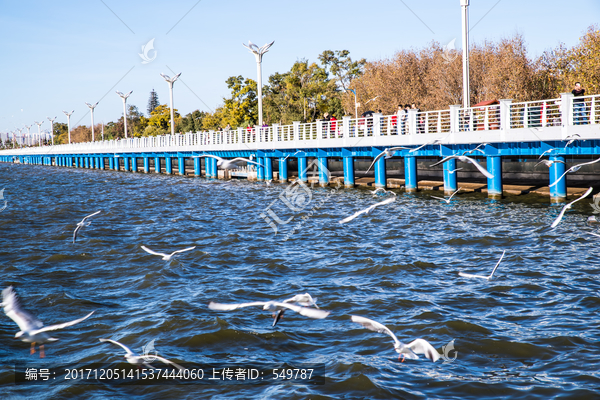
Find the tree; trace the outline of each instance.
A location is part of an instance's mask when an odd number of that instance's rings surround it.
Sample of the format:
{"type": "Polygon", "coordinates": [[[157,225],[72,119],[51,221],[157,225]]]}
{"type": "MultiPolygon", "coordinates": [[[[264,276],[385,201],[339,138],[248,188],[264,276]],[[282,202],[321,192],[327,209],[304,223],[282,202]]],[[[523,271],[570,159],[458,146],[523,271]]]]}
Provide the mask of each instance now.
{"type": "Polygon", "coordinates": [[[152,113],[160,104],[157,93],[156,93],[154,89],[151,90],[148,102],[147,110],[148,112],[149,117],[152,113]]]}
{"type": "MultiPolygon", "coordinates": [[[[164,129],[164,130],[169,131],[170,129],[170,108],[166,105],[160,105],[155,108],[152,112],[150,117],[148,121],[148,126],[153,126],[164,129]]],[[[174,118],[179,118],[180,116],[176,109],[174,109],[174,118]]]]}
{"type": "Polygon", "coordinates": [[[241,76],[227,78],[226,84],[231,91],[231,98],[224,99],[223,114],[221,120],[221,127],[228,124],[233,128],[242,126],[255,125],[258,119],[257,85],[255,81],[247,78],[245,79],[241,76]]]}
{"type": "Polygon", "coordinates": [[[351,53],[347,50],[335,50],[337,51],[326,50],[318,57],[325,69],[329,68],[329,72],[337,78],[339,84],[343,90],[347,90],[351,81],[361,76],[367,61],[364,58],[354,62],[349,55],[351,53]]]}
{"type": "Polygon", "coordinates": [[[55,122],[54,125],[53,133],[55,138],[55,144],[64,144],[68,143],[68,128],[67,124],[58,122],[55,122]]]}
{"type": "Polygon", "coordinates": [[[197,132],[202,130],[203,126],[203,120],[207,113],[199,110],[196,110],[190,113],[176,121],[175,128],[176,132],[197,132]]]}

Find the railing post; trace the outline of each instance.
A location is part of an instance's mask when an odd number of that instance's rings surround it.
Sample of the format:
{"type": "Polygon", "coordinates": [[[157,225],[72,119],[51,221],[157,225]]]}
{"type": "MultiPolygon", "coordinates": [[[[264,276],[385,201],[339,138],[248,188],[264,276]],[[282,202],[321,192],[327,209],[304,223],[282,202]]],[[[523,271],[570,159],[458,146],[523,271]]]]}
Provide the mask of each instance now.
{"type": "Polygon", "coordinates": [[[590,124],[595,124],[595,106],[596,97],[592,97],[591,100],[590,119],[590,124]]]}
{"type": "Polygon", "coordinates": [[[317,139],[324,139],[323,134],[323,125],[324,121],[320,120],[320,119],[316,121],[316,125],[317,139]]]}
{"type": "Polygon", "coordinates": [[[408,134],[417,134],[417,110],[415,109],[409,109],[408,112],[408,134]]]}
{"type": "Polygon", "coordinates": [[[300,121],[294,121],[292,122],[293,128],[293,140],[297,141],[298,139],[299,141],[300,125],[300,121]]]}
{"type": "Polygon", "coordinates": [[[450,108],[450,132],[454,133],[459,132],[460,128],[459,123],[459,114],[461,106],[459,105],[451,105],[450,108]]]}
{"type": "Polygon", "coordinates": [[[273,124],[272,126],[273,138],[273,142],[278,142],[282,141],[282,137],[281,139],[279,132],[280,130],[279,128],[279,124],[273,124]]]}
{"type": "Polygon", "coordinates": [[[349,138],[350,136],[350,132],[351,116],[343,116],[342,121],[343,137],[345,138],[349,138]]]}
{"type": "Polygon", "coordinates": [[[511,109],[512,99],[499,99],[500,105],[500,130],[509,130],[511,127],[511,109]]]}
{"type": "Polygon", "coordinates": [[[528,128],[528,105],[529,104],[525,103],[523,105],[523,122],[522,120],[523,126],[524,128],[528,128]]]}
{"type": "Polygon", "coordinates": [[[561,93],[561,114],[562,126],[564,127],[568,126],[573,125],[573,99],[574,97],[572,93],[561,93]]]}
{"type": "Polygon", "coordinates": [[[373,128],[374,136],[381,136],[381,124],[382,114],[380,113],[374,113],[373,116],[373,128]]]}

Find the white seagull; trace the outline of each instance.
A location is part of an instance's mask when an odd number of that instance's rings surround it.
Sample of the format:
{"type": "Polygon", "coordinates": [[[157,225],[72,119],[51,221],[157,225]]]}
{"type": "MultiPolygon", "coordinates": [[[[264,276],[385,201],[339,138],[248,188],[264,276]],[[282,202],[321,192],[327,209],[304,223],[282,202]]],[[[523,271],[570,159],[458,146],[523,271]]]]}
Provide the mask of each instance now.
{"type": "Polygon", "coordinates": [[[547,153],[549,153],[555,150],[559,150],[555,148],[551,148],[553,149],[549,149],[543,152],[538,158],[539,159],[540,159],[547,153]]]}
{"type": "MultiPolygon", "coordinates": [[[[301,306],[306,307],[314,307],[319,309],[316,303],[317,299],[312,297],[308,292],[304,294],[296,295],[289,299],[282,301],[285,303],[295,303],[301,306]]],[[[282,319],[286,309],[280,309],[274,314],[274,318],[273,327],[282,319]]]]}
{"type": "Polygon", "coordinates": [[[448,171],[449,174],[453,174],[458,171],[461,170],[463,170],[463,168],[458,168],[451,171],[448,171]]]}
{"type": "Polygon", "coordinates": [[[428,145],[432,145],[441,144],[441,139],[437,139],[430,142],[428,142],[416,148],[410,150],[411,153],[416,151],[428,145]]]}
{"type": "Polygon", "coordinates": [[[154,354],[150,355],[151,356],[145,355],[139,356],[129,348],[121,343],[112,339],[108,339],[100,338],[99,341],[102,342],[109,342],[119,346],[123,348],[126,352],[124,357],[129,364],[138,365],[143,365],[149,368],[153,369],[152,365],[149,364],[155,360],[160,361],[168,365],[172,365],[180,370],[184,370],[184,368],[177,364],[169,360],[154,354]]]}
{"type": "Polygon", "coordinates": [[[348,222],[356,218],[362,214],[368,214],[377,207],[380,206],[384,205],[389,204],[395,201],[395,197],[391,197],[391,198],[385,200],[381,202],[374,204],[367,208],[359,211],[354,214],[339,221],[340,225],[348,222]]]}
{"type": "Polygon", "coordinates": [[[484,168],[475,160],[469,157],[465,156],[461,156],[453,155],[454,156],[449,156],[434,164],[429,166],[432,167],[438,165],[447,161],[450,159],[457,159],[462,162],[469,162],[473,164],[479,171],[489,179],[493,179],[495,177],[484,168]]]}
{"type": "Polygon", "coordinates": [[[196,246],[175,251],[170,254],[161,253],[155,252],[146,247],[142,245],[141,248],[148,253],[153,255],[162,256],[162,260],[169,261],[174,256],[179,253],[180,253],[192,250],[196,248],[196,246]]]}
{"type": "Polygon", "coordinates": [[[231,160],[227,160],[217,156],[213,155],[205,154],[206,155],[195,156],[192,158],[205,157],[209,157],[217,159],[217,166],[224,170],[236,169],[240,167],[240,163],[244,162],[254,164],[262,167],[263,165],[246,158],[239,157],[231,160]]]}
{"type": "Polygon", "coordinates": [[[592,192],[593,188],[591,186],[582,196],[564,206],[558,216],[554,221],[551,226],[551,228],[555,228],[560,222],[565,214],[566,210],[570,209],[573,204],[578,201],[586,197],[592,192]]]}
{"type": "Polygon", "coordinates": [[[469,274],[461,272],[459,272],[459,275],[464,277],[471,278],[478,278],[490,280],[493,276],[495,272],[503,258],[505,254],[506,250],[505,250],[497,263],[489,276],[485,276],[469,274]]]}
{"type": "MultiPolygon", "coordinates": [[[[277,312],[283,309],[289,309],[309,318],[320,319],[326,318],[330,313],[329,311],[325,311],[320,309],[316,309],[290,304],[290,301],[286,302],[269,301],[267,302],[256,302],[233,304],[225,304],[210,302],[208,306],[209,309],[219,311],[230,311],[245,307],[258,306],[262,306],[265,311],[277,312]]],[[[273,326],[275,326],[280,318],[275,315],[274,318],[273,326]]]]}
{"type": "Polygon", "coordinates": [[[396,147],[388,148],[384,149],[384,151],[375,157],[374,160],[365,173],[369,172],[369,171],[373,166],[381,157],[385,156],[386,159],[393,157],[396,151],[405,149],[406,150],[410,150],[410,148],[399,146],[401,147],[396,147]]]}
{"type": "Polygon", "coordinates": [[[582,166],[592,164],[597,162],[600,161],[600,158],[595,160],[588,162],[576,165],[571,167],[562,174],[555,182],[548,186],[550,187],[555,186],[567,173],[571,172],[575,172],[579,170],[582,166]]]}
{"type": "Polygon", "coordinates": [[[484,151],[480,149],[480,147],[488,145],[490,143],[484,143],[480,144],[475,148],[471,150],[468,150],[462,153],[464,154],[462,155],[471,154],[476,151],[478,151],[482,153],[482,154],[486,154],[485,153],[484,151]]]}
{"type": "Polygon", "coordinates": [[[92,315],[94,311],[82,318],[68,322],[44,327],[42,322],[34,316],[21,308],[19,301],[12,287],[12,285],[2,291],[3,300],[2,304],[5,314],[15,322],[19,326],[20,331],[16,333],[15,338],[22,340],[24,342],[31,343],[31,354],[35,354],[35,346],[38,342],[40,351],[40,358],[45,357],[44,347],[44,343],[56,341],[59,340],[51,337],[45,332],[62,329],[76,324],[83,321],[92,315]]]}
{"type": "Polygon", "coordinates": [[[448,205],[449,204],[452,198],[461,188],[458,188],[455,192],[454,191],[448,199],[435,196],[430,196],[433,198],[445,201],[448,205]]]}
{"type": "Polygon", "coordinates": [[[574,141],[579,140],[580,136],[579,134],[574,134],[566,137],[563,141],[568,141],[565,146],[564,148],[566,149],[566,147],[567,147],[574,142],[574,141]]]}
{"type": "Polygon", "coordinates": [[[365,328],[376,332],[389,334],[394,341],[394,348],[399,354],[399,360],[401,355],[404,362],[404,358],[415,359],[419,358],[417,354],[424,354],[426,358],[434,362],[438,360],[440,356],[436,349],[427,341],[423,339],[417,339],[408,344],[405,344],[399,341],[394,333],[385,326],[373,320],[364,317],[356,316],[351,316],[351,321],[357,323],[365,328]]]}
{"type": "Polygon", "coordinates": [[[378,195],[377,194],[377,193],[382,192],[382,194],[387,194],[389,193],[395,195],[393,196],[397,196],[398,195],[394,192],[385,190],[384,188],[379,187],[372,191],[369,192],[374,196],[378,195]]]}
{"type": "Polygon", "coordinates": [[[297,151],[293,154],[289,154],[283,159],[285,160],[290,157],[300,153],[305,153],[304,151],[300,150],[297,151]]]}
{"type": "Polygon", "coordinates": [[[535,164],[534,168],[543,163],[546,167],[551,167],[554,163],[558,163],[567,164],[563,161],[559,160],[546,160],[544,159],[535,164]]]}
{"type": "Polygon", "coordinates": [[[100,210],[96,212],[85,217],[82,221],[77,224],[77,226],[74,231],[73,236],[73,243],[75,243],[77,236],[77,235],[81,228],[85,226],[89,226],[91,223],[91,221],[86,222],[87,219],[91,217],[100,213],[102,211],[100,210]]]}

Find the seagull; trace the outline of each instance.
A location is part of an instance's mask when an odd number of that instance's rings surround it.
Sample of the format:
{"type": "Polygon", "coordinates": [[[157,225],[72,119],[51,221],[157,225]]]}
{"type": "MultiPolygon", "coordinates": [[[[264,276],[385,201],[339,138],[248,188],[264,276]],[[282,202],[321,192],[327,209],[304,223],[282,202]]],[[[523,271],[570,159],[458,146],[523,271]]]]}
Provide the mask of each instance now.
{"type": "Polygon", "coordinates": [[[593,188],[591,186],[584,194],[575,200],[565,205],[562,209],[558,216],[554,221],[551,226],[551,228],[554,228],[559,224],[563,217],[566,210],[570,209],[573,204],[578,201],[586,197],[592,192],[593,188]]]}
{"type": "Polygon", "coordinates": [[[434,198],[445,201],[448,205],[449,204],[452,198],[461,188],[458,188],[448,199],[435,196],[430,196],[433,198],[434,198]]]}
{"type": "Polygon", "coordinates": [[[436,140],[429,142],[426,143],[416,148],[410,150],[411,153],[416,151],[428,145],[433,145],[438,144],[442,141],[440,139],[436,139],[436,140]]]}
{"type": "Polygon", "coordinates": [[[393,157],[396,151],[405,149],[406,150],[410,150],[410,148],[399,146],[401,147],[397,147],[387,148],[382,152],[374,158],[374,160],[365,173],[369,172],[369,171],[373,166],[381,157],[385,156],[386,159],[393,157]]]}
{"type": "Polygon", "coordinates": [[[19,301],[12,287],[12,285],[2,291],[3,300],[2,304],[5,314],[15,322],[19,326],[20,331],[16,333],[15,338],[20,339],[24,342],[31,343],[31,354],[35,354],[35,346],[38,342],[40,351],[40,358],[45,358],[44,343],[49,342],[57,341],[58,339],[50,337],[46,332],[62,329],[76,324],[83,321],[92,315],[94,311],[82,318],[68,322],[44,327],[42,322],[26,311],[21,308],[19,301]]]}
{"type": "Polygon", "coordinates": [[[545,165],[548,167],[550,167],[555,163],[560,163],[565,164],[565,162],[560,160],[546,160],[544,159],[535,164],[534,168],[543,163],[545,165]]]}
{"type": "Polygon", "coordinates": [[[549,149],[543,152],[538,158],[539,159],[540,159],[547,153],[549,153],[555,150],[559,150],[555,148],[551,148],[553,149],[549,149]]]}
{"type": "Polygon", "coordinates": [[[172,365],[180,370],[184,370],[184,368],[177,364],[171,361],[159,356],[154,354],[150,355],[145,355],[139,356],[129,348],[121,343],[112,339],[108,339],[100,338],[99,341],[102,342],[109,342],[119,346],[123,348],[126,352],[124,357],[130,364],[137,365],[143,365],[149,368],[153,369],[152,365],[149,364],[155,360],[160,361],[168,365],[172,365]]]}
{"type": "Polygon", "coordinates": [[[457,159],[462,162],[469,162],[473,164],[479,171],[489,179],[493,179],[495,177],[484,168],[475,160],[469,157],[462,155],[463,156],[452,155],[454,156],[449,156],[438,162],[429,166],[432,167],[438,165],[445,162],[450,159],[457,159]]]}
{"type": "Polygon", "coordinates": [[[206,155],[195,156],[192,158],[203,157],[209,157],[213,158],[218,159],[217,166],[224,170],[228,170],[235,169],[239,168],[239,163],[244,162],[254,164],[262,167],[263,165],[259,163],[252,161],[252,160],[240,157],[230,160],[226,160],[220,157],[214,155],[204,154],[206,155]]]}
{"type": "Polygon", "coordinates": [[[579,170],[582,166],[592,164],[597,162],[600,161],[600,157],[599,159],[593,161],[580,164],[576,165],[571,167],[563,173],[560,178],[558,178],[555,182],[548,186],[550,187],[555,186],[567,173],[571,172],[575,172],[579,170]]]}
{"type": "Polygon", "coordinates": [[[85,217],[82,221],[78,223],[76,229],[74,230],[73,237],[73,243],[75,243],[77,236],[77,235],[81,228],[85,226],[89,226],[91,224],[91,220],[90,222],[86,222],[87,219],[91,217],[100,213],[102,211],[100,210],[96,212],[85,217]]]}
{"type": "Polygon", "coordinates": [[[505,250],[497,263],[489,276],[485,276],[469,274],[461,272],[459,272],[459,275],[464,277],[473,278],[478,278],[490,280],[493,276],[495,272],[503,258],[505,254],[506,250],[505,250]]]}
{"type": "Polygon", "coordinates": [[[376,332],[389,334],[394,341],[394,348],[402,357],[403,362],[405,357],[411,359],[417,359],[419,358],[417,354],[424,354],[426,358],[434,362],[438,360],[440,356],[436,349],[427,341],[419,338],[413,341],[407,345],[399,341],[394,333],[385,326],[373,320],[363,317],[353,315],[351,318],[352,322],[358,323],[365,328],[376,332]]]}
{"type": "MultiPolygon", "coordinates": [[[[256,302],[233,304],[223,304],[210,302],[208,306],[209,309],[219,311],[230,311],[245,307],[258,306],[262,306],[264,310],[275,312],[284,309],[290,309],[306,317],[317,319],[322,319],[327,317],[330,313],[329,311],[325,311],[320,309],[316,309],[290,304],[290,303],[293,298],[285,302],[270,301],[266,302],[256,302]]],[[[272,326],[275,326],[279,320],[276,315],[272,326]]]]}
{"type": "Polygon", "coordinates": [[[392,191],[388,191],[381,187],[374,190],[369,192],[374,196],[378,194],[376,193],[382,192],[384,194],[390,193],[394,195],[394,196],[398,196],[397,195],[396,193],[392,191]]]}
{"type": "Polygon", "coordinates": [[[391,198],[385,200],[381,202],[374,204],[367,208],[357,212],[354,214],[350,216],[339,221],[340,224],[346,223],[356,218],[362,214],[368,214],[377,207],[383,205],[389,204],[395,201],[395,197],[391,197],[391,198]]]}
{"type": "Polygon", "coordinates": [[[449,174],[452,174],[458,171],[464,169],[462,168],[458,168],[451,171],[448,171],[449,174]]]}
{"type": "Polygon", "coordinates": [[[489,143],[483,143],[481,144],[480,144],[475,148],[471,150],[466,150],[468,151],[463,152],[463,155],[467,154],[471,154],[476,151],[478,151],[482,153],[483,154],[485,154],[485,152],[479,148],[483,146],[489,145],[489,143]]]}
{"type": "MultiPolygon", "coordinates": [[[[306,307],[310,307],[314,306],[315,308],[319,309],[316,303],[316,298],[313,299],[311,295],[307,293],[304,294],[296,295],[289,299],[282,301],[285,303],[295,303],[301,306],[306,307]]],[[[274,319],[273,327],[282,319],[286,309],[280,309],[273,315],[274,319]]]]}
{"type": "Polygon", "coordinates": [[[594,215],[588,217],[587,222],[589,224],[600,224],[600,220],[594,215]]]}
{"type": "Polygon", "coordinates": [[[153,255],[162,256],[162,260],[169,261],[172,257],[178,253],[182,253],[183,252],[192,250],[196,248],[196,246],[195,246],[181,250],[175,251],[168,255],[164,253],[161,253],[155,252],[146,247],[142,245],[141,248],[148,253],[153,255]]]}
{"type": "Polygon", "coordinates": [[[282,160],[285,160],[290,157],[300,153],[305,153],[304,151],[300,150],[297,151],[293,154],[289,154],[282,160]]]}
{"type": "Polygon", "coordinates": [[[568,141],[565,146],[564,148],[566,149],[569,145],[573,143],[574,141],[579,140],[580,136],[579,134],[574,134],[566,137],[563,141],[568,141]]]}

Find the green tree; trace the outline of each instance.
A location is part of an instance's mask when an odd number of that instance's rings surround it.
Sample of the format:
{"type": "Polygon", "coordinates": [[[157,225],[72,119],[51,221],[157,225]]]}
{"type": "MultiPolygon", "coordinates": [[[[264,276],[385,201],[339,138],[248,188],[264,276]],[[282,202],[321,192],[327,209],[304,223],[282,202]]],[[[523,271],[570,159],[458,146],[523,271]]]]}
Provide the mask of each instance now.
{"type": "Polygon", "coordinates": [[[55,143],[56,144],[63,144],[68,143],[68,128],[67,124],[58,122],[57,122],[53,124],[53,132],[55,143]]]}
{"type": "MultiPolygon", "coordinates": [[[[158,105],[152,112],[150,117],[148,121],[148,126],[153,126],[164,129],[166,131],[170,131],[170,108],[166,105],[158,105]]],[[[180,116],[176,109],[174,109],[174,118],[179,118],[180,116]]]]}
{"type": "Polygon", "coordinates": [[[320,118],[323,114],[329,110],[330,101],[339,94],[335,83],[328,78],[328,74],[326,70],[315,63],[310,64],[306,59],[295,62],[285,80],[285,88],[288,100],[297,112],[301,110],[302,120],[306,122],[320,118]]]}
{"type": "Polygon", "coordinates": [[[151,90],[148,102],[147,109],[149,117],[152,113],[160,104],[157,93],[156,93],[154,89],[151,90]]]}
{"type": "Polygon", "coordinates": [[[335,50],[337,51],[326,50],[318,57],[324,67],[329,70],[330,73],[336,77],[339,84],[343,90],[347,90],[351,81],[361,76],[367,61],[364,58],[357,61],[352,61],[349,50],[335,50]]]}
{"type": "Polygon", "coordinates": [[[231,98],[224,99],[224,104],[222,112],[221,127],[228,124],[233,128],[250,125],[256,125],[258,118],[257,84],[254,80],[239,76],[228,78],[226,82],[228,87],[231,91],[231,98]]]}
{"type": "Polygon", "coordinates": [[[199,110],[196,110],[186,115],[176,122],[175,126],[177,132],[197,132],[203,130],[203,120],[207,113],[199,110]]]}

